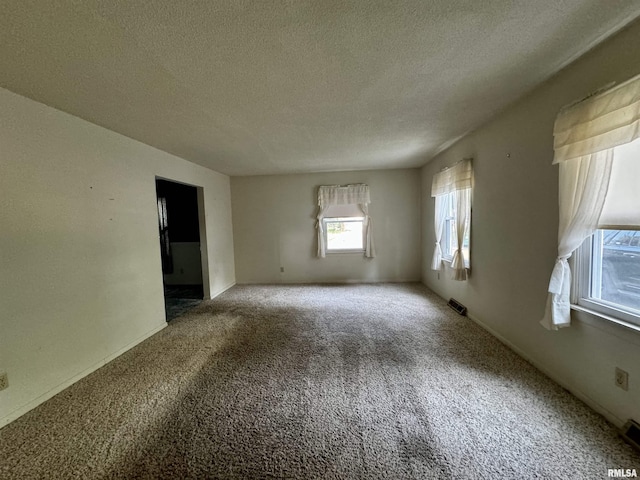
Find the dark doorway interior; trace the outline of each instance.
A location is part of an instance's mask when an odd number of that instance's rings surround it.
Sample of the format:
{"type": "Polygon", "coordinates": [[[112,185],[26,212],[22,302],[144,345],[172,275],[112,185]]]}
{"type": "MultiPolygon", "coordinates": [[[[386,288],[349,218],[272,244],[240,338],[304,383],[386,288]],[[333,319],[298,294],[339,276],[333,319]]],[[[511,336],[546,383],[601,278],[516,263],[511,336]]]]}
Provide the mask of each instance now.
{"type": "Polygon", "coordinates": [[[156,183],[158,210],[160,244],[161,248],[166,317],[168,322],[181,315],[201,302],[204,296],[200,244],[200,233],[197,194],[196,187],[158,179],[156,183]]]}

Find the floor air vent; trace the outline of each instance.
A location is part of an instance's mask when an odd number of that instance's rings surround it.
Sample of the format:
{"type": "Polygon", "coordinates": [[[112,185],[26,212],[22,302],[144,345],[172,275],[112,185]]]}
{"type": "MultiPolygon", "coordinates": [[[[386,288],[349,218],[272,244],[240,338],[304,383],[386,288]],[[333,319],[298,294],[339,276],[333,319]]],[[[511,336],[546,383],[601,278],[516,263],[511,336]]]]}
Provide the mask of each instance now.
{"type": "Polygon", "coordinates": [[[640,424],[639,424],[633,420],[629,420],[624,426],[622,431],[622,435],[628,443],[629,443],[637,449],[640,450],[640,424]]]}
{"type": "Polygon", "coordinates": [[[466,316],[467,312],[467,308],[459,302],[456,300],[452,298],[449,299],[448,305],[455,311],[459,314],[463,316],[466,316]]]}

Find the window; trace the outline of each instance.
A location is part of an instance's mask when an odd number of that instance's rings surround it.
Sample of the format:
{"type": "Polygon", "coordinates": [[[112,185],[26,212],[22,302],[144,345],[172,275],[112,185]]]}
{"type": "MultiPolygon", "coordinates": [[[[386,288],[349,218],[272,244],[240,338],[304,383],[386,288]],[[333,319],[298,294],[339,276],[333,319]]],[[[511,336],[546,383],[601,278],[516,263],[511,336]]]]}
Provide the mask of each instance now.
{"type": "Polygon", "coordinates": [[[559,164],[559,220],[558,253],[549,283],[549,295],[541,325],[552,330],[571,325],[571,308],[581,307],[600,313],[603,319],[640,326],[640,270],[636,269],[638,258],[638,232],[640,228],[640,196],[637,191],[640,177],[640,131],[637,127],[640,120],[640,75],[613,88],[562,109],[556,119],[554,127],[554,164],[559,164]],[[573,256],[572,266],[567,260],[573,256]]]}
{"type": "Polygon", "coordinates": [[[434,227],[436,240],[431,268],[440,272],[442,268],[442,260],[450,262],[454,280],[463,281],[467,279],[470,260],[471,193],[472,185],[472,159],[465,159],[455,165],[440,172],[433,177],[431,196],[434,197],[434,227]]]}
{"type": "Polygon", "coordinates": [[[635,324],[640,325],[640,231],[632,230],[618,230],[600,229],[581,246],[577,258],[580,263],[574,286],[577,298],[575,300],[577,304],[603,314],[635,324]]]}
{"type": "Polygon", "coordinates": [[[325,226],[324,231],[326,238],[327,252],[337,253],[338,252],[364,252],[364,217],[334,217],[332,218],[324,218],[323,221],[325,226]]]}
{"type": "Polygon", "coordinates": [[[576,256],[577,270],[572,287],[572,303],[616,319],[640,326],[640,224],[638,213],[640,205],[636,191],[638,178],[640,178],[640,139],[613,149],[612,169],[607,193],[595,233],[587,238],[579,248],[576,256]]]}
{"type": "Polygon", "coordinates": [[[340,253],[359,252],[369,259],[375,257],[375,250],[372,233],[372,222],[369,214],[370,194],[368,185],[362,184],[339,186],[319,186],[318,191],[318,210],[316,226],[317,232],[318,251],[317,256],[324,259],[328,253],[340,253]]]}

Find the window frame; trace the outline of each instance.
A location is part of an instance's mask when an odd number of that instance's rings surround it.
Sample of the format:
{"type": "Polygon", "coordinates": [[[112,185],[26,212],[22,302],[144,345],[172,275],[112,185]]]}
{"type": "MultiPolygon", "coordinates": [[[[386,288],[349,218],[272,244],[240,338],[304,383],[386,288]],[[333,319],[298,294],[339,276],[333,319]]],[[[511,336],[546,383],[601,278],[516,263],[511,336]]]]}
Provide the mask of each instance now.
{"type": "Polygon", "coordinates": [[[603,229],[598,229],[595,233],[587,238],[575,252],[571,268],[574,273],[571,288],[571,307],[575,310],[582,310],[594,314],[602,319],[627,326],[635,330],[640,330],[640,314],[632,313],[631,309],[619,308],[624,306],[603,300],[592,296],[594,273],[601,270],[601,261],[599,255],[594,262],[594,251],[601,246],[603,229]]]}
{"type": "Polygon", "coordinates": [[[361,254],[366,251],[365,246],[365,215],[360,216],[329,217],[323,217],[322,221],[323,223],[323,232],[326,249],[326,254],[335,254],[356,253],[361,254]],[[362,247],[356,248],[348,248],[334,249],[330,248],[329,243],[327,223],[336,223],[338,222],[347,223],[355,223],[360,222],[362,229],[361,233],[362,237],[362,247]]]}

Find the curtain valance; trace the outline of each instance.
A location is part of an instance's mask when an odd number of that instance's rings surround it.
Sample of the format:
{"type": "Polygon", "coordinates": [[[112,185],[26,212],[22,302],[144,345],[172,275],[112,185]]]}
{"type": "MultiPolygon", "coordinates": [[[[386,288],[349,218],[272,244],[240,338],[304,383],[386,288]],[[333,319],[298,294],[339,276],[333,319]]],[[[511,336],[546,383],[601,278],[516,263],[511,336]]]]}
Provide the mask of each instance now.
{"type": "Polygon", "coordinates": [[[369,186],[364,184],[355,184],[357,185],[335,186],[320,186],[318,192],[318,205],[322,207],[334,205],[347,205],[370,204],[370,199],[369,186]]]}
{"type": "Polygon", "coordinates": [[[575,105],[568,107],[561,111],[556,120],[554,127],[554,164],[562,162],[570,159],[582,157],[631,142],[640,137],[640,75],[603,93],[594,96],[575,105]]]}
{"type": "Polygon", "coordinates": [[[471,159],[464,159],[453,166],[433,176],[431,196],[435,197],[439,195],[447,194],[459,190],[470,189],[472,186],[472,164],[471,159]]]}

